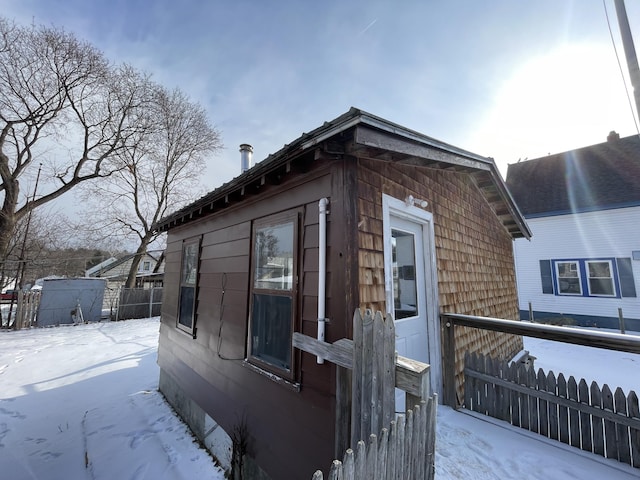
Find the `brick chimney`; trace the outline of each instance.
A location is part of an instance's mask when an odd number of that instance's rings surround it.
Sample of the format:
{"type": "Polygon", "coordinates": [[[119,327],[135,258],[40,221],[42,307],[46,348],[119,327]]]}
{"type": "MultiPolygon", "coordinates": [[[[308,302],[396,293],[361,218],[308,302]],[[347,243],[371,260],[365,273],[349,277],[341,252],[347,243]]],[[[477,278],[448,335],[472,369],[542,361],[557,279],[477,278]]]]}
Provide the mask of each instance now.
{"type": "Polygon", "coordinates": [[[607,139],[607,141],[610,142],[615,141],[620,139],[620,135],[616,132],[613,130],[608,134],[607,139]]]}

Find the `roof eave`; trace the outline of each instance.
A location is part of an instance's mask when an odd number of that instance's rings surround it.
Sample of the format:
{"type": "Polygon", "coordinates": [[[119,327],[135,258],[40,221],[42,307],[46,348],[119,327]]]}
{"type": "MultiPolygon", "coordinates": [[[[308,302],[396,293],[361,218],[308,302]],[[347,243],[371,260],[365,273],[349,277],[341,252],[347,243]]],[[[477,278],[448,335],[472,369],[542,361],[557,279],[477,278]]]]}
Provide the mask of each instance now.
{"type": "MultiPolygon", "coordinates": [[[[286,164],[289,159],[299,156],[310,149],[315,148],[323,142],[354,127],[367,126],[356,131],[360,133],[378,131],[377,139],[360,137],[361,145],[384,149],[384,145],[373,145],[382,139],[408,140],[413,146],[425,150],[421,154],[426,161],[452,165],[452,168],[489,173],[493,183],[512,221],[501,220],[513,238],[525,237],[530,239],[531,233],[525,220],[506,187],[498,171],[493,159],[475,154],[445,143],[358,109],[352,107],[348,112],[300,137],[249,170],[218,188],[199,200],[171,215],[162,219],[153,226],[155,230],[166,231],[201,215],[205,210],[214,211],[214,205],[231,194],[244,188],[264,176],[286,164]],[[427,150],[432,157],[436,154],[436,158],[425,158],[427,150]]],[[[410,157],[409,152],[399,152],[410,157]]]]}

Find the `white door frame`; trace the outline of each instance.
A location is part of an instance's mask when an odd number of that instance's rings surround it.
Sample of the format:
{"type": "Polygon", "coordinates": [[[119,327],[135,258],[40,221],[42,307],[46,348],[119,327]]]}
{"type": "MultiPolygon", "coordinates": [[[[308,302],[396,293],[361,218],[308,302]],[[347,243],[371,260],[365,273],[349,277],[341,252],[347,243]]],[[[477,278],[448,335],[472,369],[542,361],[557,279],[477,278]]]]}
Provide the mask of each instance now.
{"type": "Polygon", "coordinates": [[[429,354],[431,391],[440,393],[442,383],[439,309],[438,300],[438,287],[435,250],[435,239],[432,213],[386,194],[382,194],[385,289],[387,312],[393,314],[393,303],[392,253],[391,217],[398,217],[421,225],[423,242],[425,279],[425,294],[427,305],[426,311],[427,315],[428,350],[429,354]]]}

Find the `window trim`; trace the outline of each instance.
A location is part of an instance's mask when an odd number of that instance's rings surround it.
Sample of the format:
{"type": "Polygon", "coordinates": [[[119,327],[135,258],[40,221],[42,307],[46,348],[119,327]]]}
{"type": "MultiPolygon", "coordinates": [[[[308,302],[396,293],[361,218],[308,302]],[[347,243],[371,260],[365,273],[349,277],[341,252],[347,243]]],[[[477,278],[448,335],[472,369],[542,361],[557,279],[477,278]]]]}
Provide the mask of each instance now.
{"type": "Polygon", "coordinates": [[[589,259],[584,261],[585,266],[586,280],[588,292],[588,296],[599,297],[612,298],[616,298],[618,293],[616,288],[615,275],[612,259],[589,259]],[[590,281],[592,278],[596,279],[603,278],[609,278],[612,287],[613,293],[611,294],[600,294],[592,292],[591,283],[590,281]],[[610,277],[591,277],[589,270],[589,265],[592,263],[608,263],[609,269],[610,277]]]}
{"type": "MultiPolygon", "coordinates": [[[[539,260],[541,279],[543,283],[543,294],[552,294],[556,296],[571,297],[594,298],[605,298],[616,299],[636,297],[635,285],[630,257],[592,257],[588,258],[563,258],[539,260]],[[590,288],[588,267],[591,262],[608,262],[610,266],[611,281],[612,281],[614,293],[611,295],[592,293],[590,288]],[[561,293],[559,287],[559,281],[558,264],[563,263],[576,263],[581,287],[581,294],[573,293],[561,293]],[[553,287],[553,291],[550,289],[545,290],[545,279],[546,265],[550,265],[551,283],[553,287]]],[[[603,277],[593,277],[596,278],[605,278],[603,277]]]]}
{"type": "Polygon", "coordinates": [[[556,291],[559,296],[584,296],[584,291],[582,283],[582,273],[581,262],[578,260],[554,260],[554,270],[556,278],[556,291]],[[564,278],[577,278],[580,289],[580,293],[570,293],[562,292],[560,282],[561,276],[560,278],[559,265],[562,264],[575,264],[576,268],[577,277],[561,277],[564,278]]]}
{"type": "Polygon", "coordinates": [[[253,366],[257,367],[258,371],[266,371],[290,382],[295,382],[297,374],[297,359],[293,347],[293,333],[298,330],[299,308],[299,271],[301,262],[299,256],[301,249],[302,207],[259,218],[253,220],[251,232],[251,251],[248,319],[247,336],[247,354],[246,361],[253,366]],[[254,294],[278,296],[285,296],[291,298],[291,309],[289,351],[289,370],[269,362],[252,354],[253,335],[254,294]],[[291,290],[255,288],[256,257],[255,253],[256,243],[256,232],[266,227],[282,225],[288,223],[293,223],[293,258],[291,290]]]}
{"type": "Polygon", "coordinates": [[[193,338],[196,338],[197,305],[200,270],[201,248],[201,237],[187,239],[182,242],[179,276],[179,283],[176,322],[176,328],[186,333],[191,334],[193,338]],[[194,284],[185,284],[184,279],[185,253],[187,248],[195,245],[196,249],[196,271],[194,284]],[[193,286],[193,300],[191,322],[190,326],[181,323],[181,314],[183,298],[182,297],[182,290],[184,286],[193,286]]]}

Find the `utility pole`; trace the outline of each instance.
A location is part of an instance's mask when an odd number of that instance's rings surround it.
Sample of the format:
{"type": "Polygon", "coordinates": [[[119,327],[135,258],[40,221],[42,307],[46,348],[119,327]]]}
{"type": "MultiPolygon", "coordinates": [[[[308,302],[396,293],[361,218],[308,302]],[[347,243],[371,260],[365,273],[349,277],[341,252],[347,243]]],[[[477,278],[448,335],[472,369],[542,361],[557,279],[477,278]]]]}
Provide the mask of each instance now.
{"type": "Polygon", "coordinates": [[[615,6],[625,54],[630,76],[631,83],[633,87],[637,115],[640,121],[640,70],[632,36],[626,11],[624,0],[615,0],[615,6]]]}

